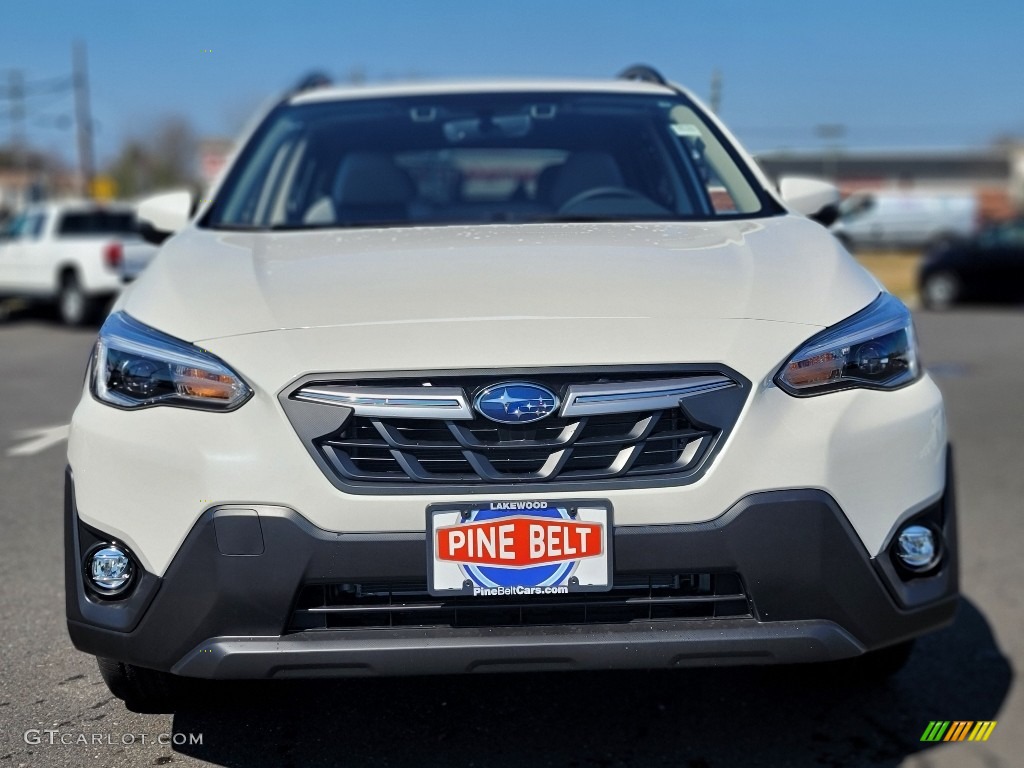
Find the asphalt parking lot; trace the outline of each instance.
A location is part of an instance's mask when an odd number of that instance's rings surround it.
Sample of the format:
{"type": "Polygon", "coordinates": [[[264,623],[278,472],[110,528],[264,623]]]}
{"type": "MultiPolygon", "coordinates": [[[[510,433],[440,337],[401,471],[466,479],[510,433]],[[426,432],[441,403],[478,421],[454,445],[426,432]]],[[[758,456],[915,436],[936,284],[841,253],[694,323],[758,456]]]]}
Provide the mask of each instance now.
{"type": "Polygon", "coordinates": [[[203,689],[194,704],[170,713],[132,713],[108,693],[92,659],[73,650],[64,628],[61,522],[66,426],[78,395],[95,330],[65,330],[37,313],[18,313],[0,324],[0,755],[0,766],[167,765],[283,766],[683,766],[1016,766],[1024,753],[1024,701],[1013,670],[1024,655],[1022,500],[1024,496],[1024,413],[1019,394],[1024,377],[1024,310],[979,308],[916,317],[925,361],[945,392],[958,472],[963,597],[955,625],[920,641],[908,667],[886,684],[875,686],[839,681],[822,670],[782,668],[496,676],[219,685],[203,689]],[[986,743],[927,744],[919,740],[930,720],[995,720],[999,723],[986,743]]]}

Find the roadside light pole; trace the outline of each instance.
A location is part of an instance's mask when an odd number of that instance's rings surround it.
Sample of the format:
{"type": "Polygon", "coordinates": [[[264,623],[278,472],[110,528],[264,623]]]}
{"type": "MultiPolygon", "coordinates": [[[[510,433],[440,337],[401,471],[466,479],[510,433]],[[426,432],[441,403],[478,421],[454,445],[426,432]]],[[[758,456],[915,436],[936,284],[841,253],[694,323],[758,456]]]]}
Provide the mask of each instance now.
{"type": "Polygon", "coordinates": [[[819,138],[826,142],[823,153],[822,170],[824,177],[834,182],[838,182],[838,167],[841,148],[841,142],[846,133],[846,126],[842,124],[820,124],[815,127],[815,132],[819,138]]]}
{"type": "Polygon", "coordinates": [[[79,162],[82,192],[85,197],[90,197],[94,170],[93,139],[92,123],[89,99],[89,90],[85,44],[79,40],[73,46],[73,73],[72,78],[74,90],[79,162]]]}
{"type": "Polygon", "coordinates": [[[711,111],[717,115],[720,111],[722,95],[722,75],[720,70],[716,68],[712,73],[709,99],[711,111]]]}

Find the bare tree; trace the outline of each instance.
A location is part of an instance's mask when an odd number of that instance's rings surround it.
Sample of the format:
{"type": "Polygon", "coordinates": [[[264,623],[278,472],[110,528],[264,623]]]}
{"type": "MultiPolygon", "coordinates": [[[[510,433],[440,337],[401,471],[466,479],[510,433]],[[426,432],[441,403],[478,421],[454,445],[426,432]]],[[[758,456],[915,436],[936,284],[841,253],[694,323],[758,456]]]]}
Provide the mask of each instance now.
{"type": "Polygon", "coordinates": [[[131,198],[155,190],[178,186],[197,186],[197,166],[198,136],[187,119],[178,115],[170,115],[159,119],[144,137],[133,137],[124,142],[116,158],[108,167],[107,172],[116,182],[120,196],[131,198]]]}

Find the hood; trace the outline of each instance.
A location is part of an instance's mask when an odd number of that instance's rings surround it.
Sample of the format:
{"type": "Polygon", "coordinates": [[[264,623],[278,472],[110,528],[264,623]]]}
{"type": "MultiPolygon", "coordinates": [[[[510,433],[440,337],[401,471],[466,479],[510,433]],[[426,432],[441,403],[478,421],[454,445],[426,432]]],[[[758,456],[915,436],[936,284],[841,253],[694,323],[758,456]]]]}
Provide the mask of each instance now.
{"type": "Polygon", "coordinates": [[[276,330],[391,325],[432,326],[442,335],[446,324],[500,321],[505,328],[519,320],[581,321],[645,321],[662,332],[689,320],[750,319],[826,327],[864,307],[880,292],[879,284],[838,246],[826,230],[802,217],[790,215],[766,219],[705,223],[534,224],[256,233],[221,232],[191,227],[169,241],[122,302],[123,308],[138,319],[168,333],[193,342],[276,330]]]}

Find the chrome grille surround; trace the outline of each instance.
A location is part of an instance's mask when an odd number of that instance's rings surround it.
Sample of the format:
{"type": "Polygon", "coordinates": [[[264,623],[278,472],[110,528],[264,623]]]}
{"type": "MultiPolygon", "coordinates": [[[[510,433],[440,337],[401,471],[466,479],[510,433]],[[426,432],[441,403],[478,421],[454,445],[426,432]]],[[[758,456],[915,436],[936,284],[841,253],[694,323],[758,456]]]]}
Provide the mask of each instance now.
{"type": "Polygon", "coordinates": [[[605,368],[351,374],[307,376],[278,395],[287,415],[317,464],[337,487],[353,493],[401,493],[545,491],[681,484],[693,481],[704,471],[737,419],[751,387],[748,382],[733,371],[720,366],[637,366],[622,368],[605,368]],[[560,397],[558,413],[529,424],[499,424],[485,418],[471,407],[477,391],[509,377],[545,386],[560,397]]]}

